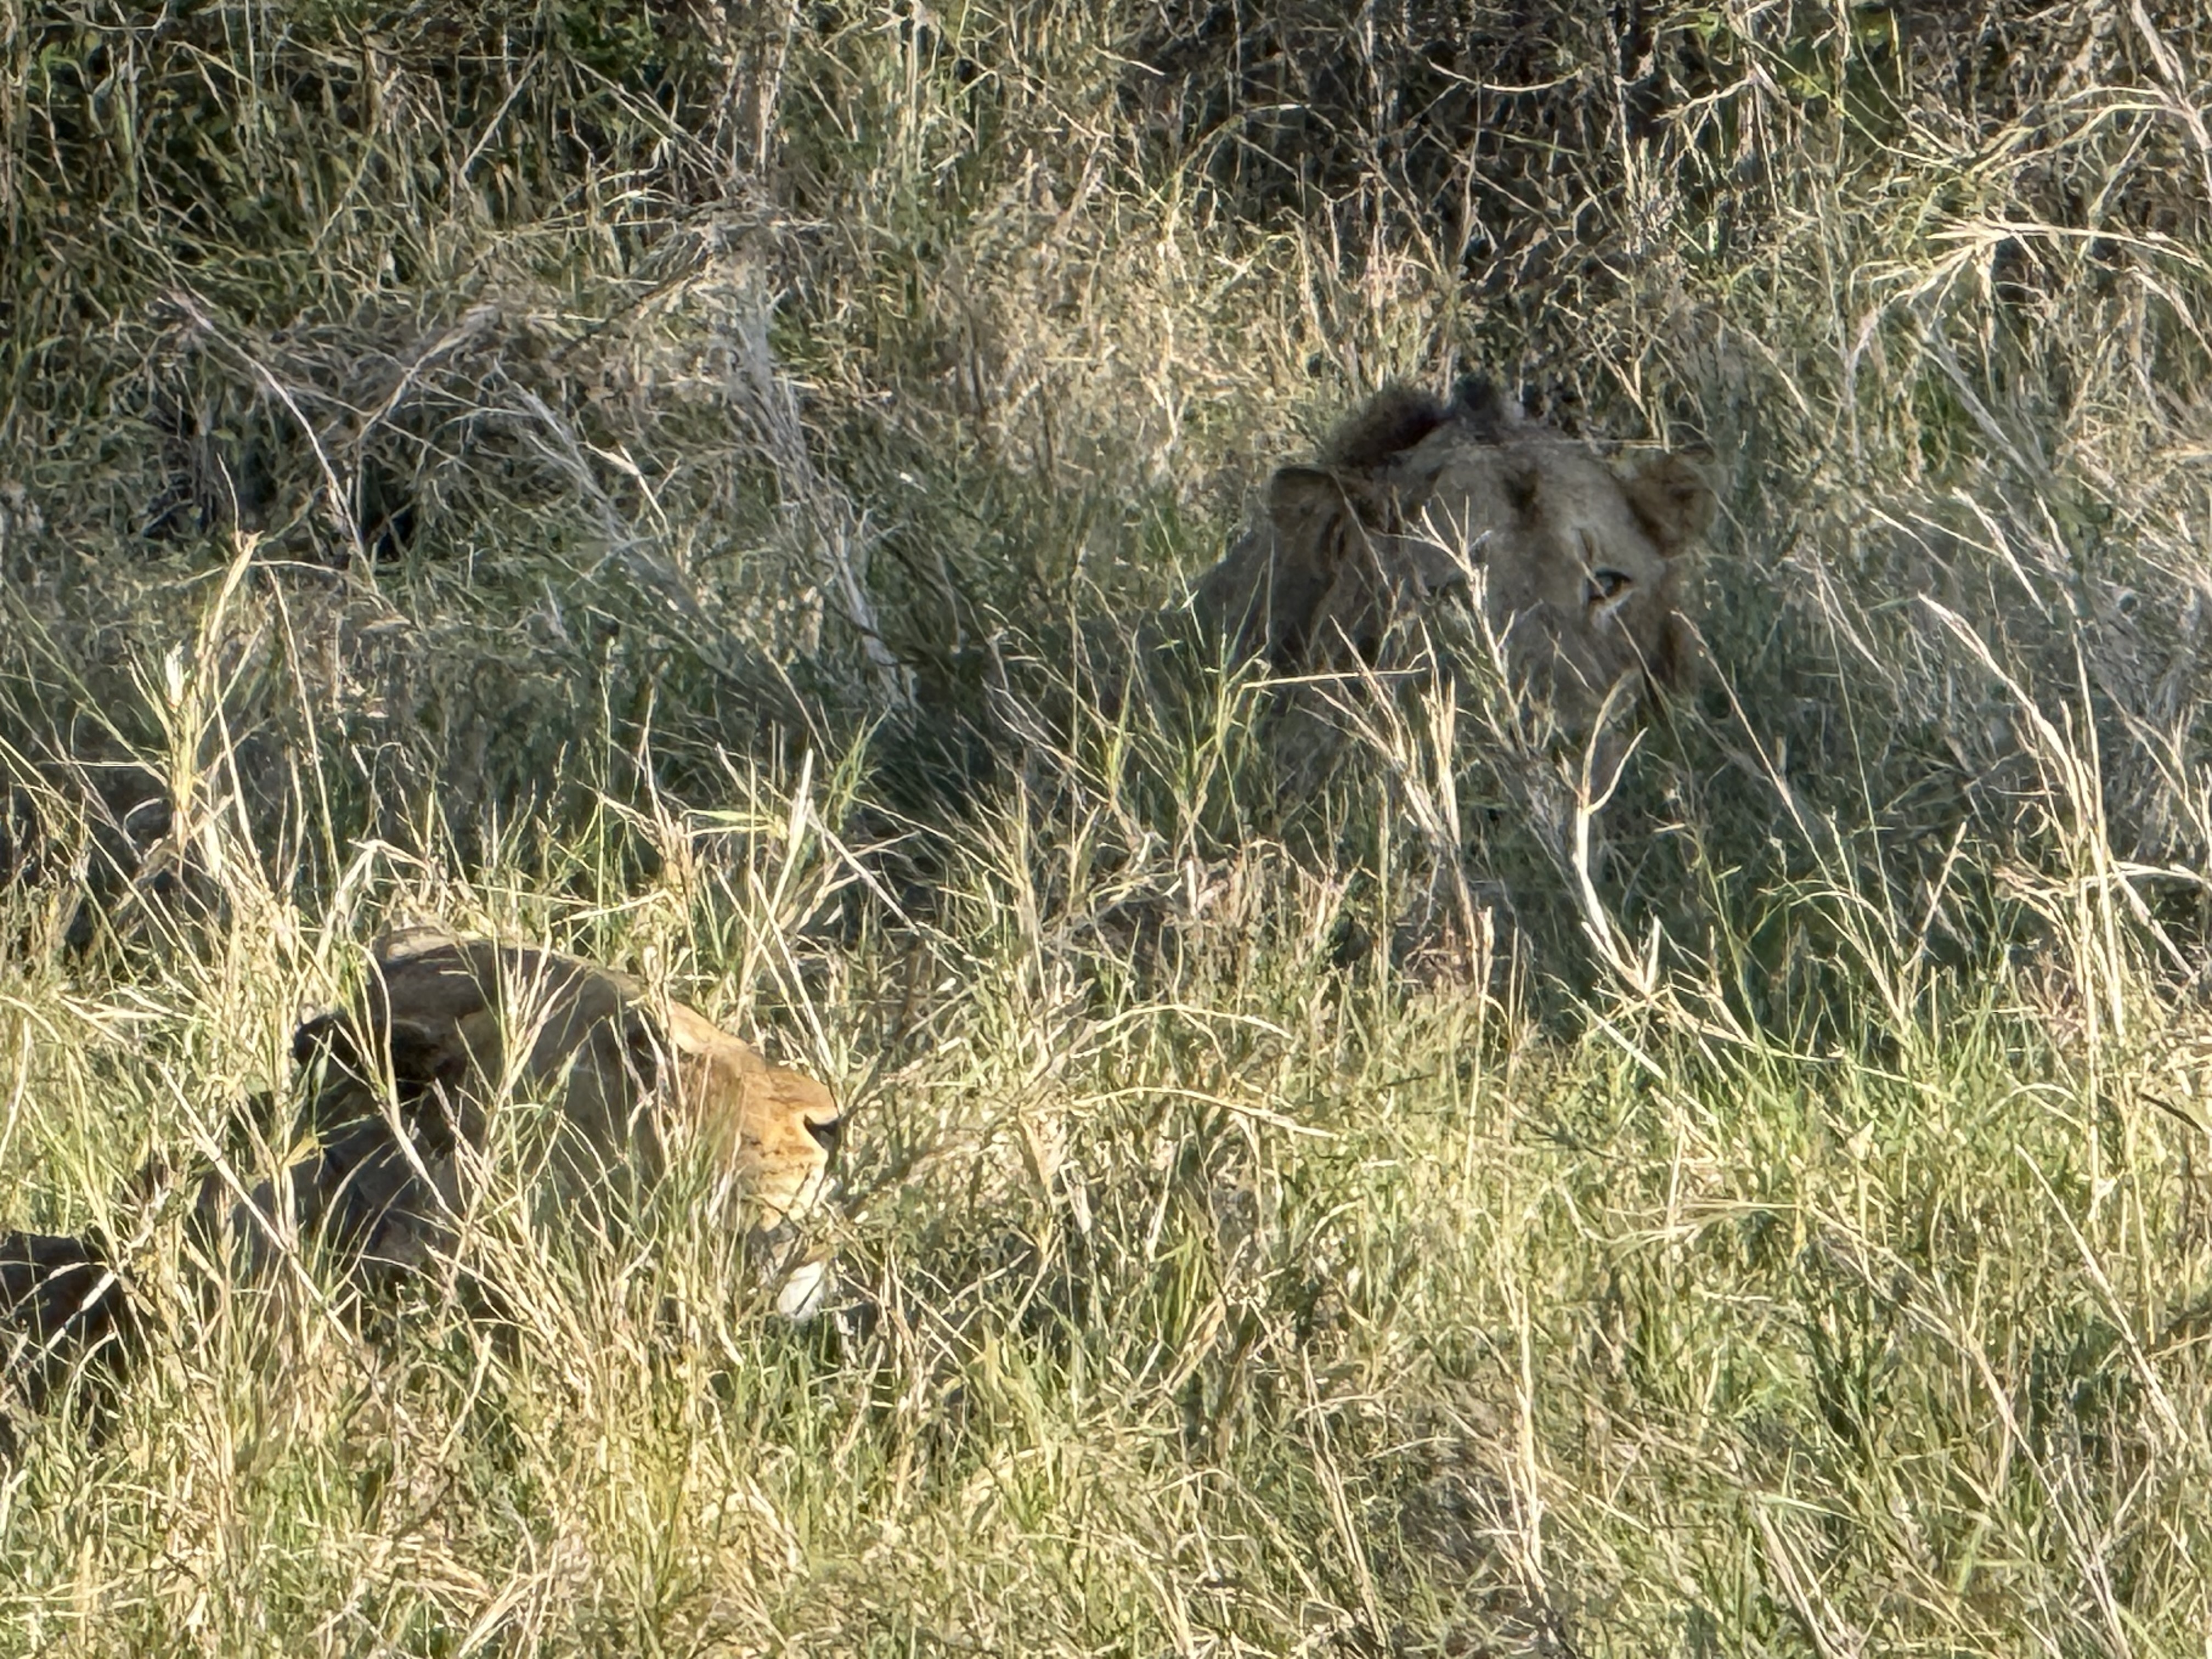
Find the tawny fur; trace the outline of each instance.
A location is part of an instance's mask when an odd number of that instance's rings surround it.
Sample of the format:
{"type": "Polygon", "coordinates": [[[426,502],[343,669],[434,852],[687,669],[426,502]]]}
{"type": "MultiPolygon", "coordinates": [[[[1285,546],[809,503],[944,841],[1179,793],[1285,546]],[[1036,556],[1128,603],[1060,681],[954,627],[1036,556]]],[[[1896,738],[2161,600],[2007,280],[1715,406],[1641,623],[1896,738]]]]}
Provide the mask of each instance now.
{"type": "MultiPolygon", "coordinates": [[[[538,1177],[560,1182],[563,1209],[588,1214],[618,1188],[640,1194],[660,1180],[673,1150],[693,1146],[715,1176],[725,1218],[778,1237],[822,1200],[842,1115],[828,1089],[803,1073],[775,1066],[684,1004],[656,999],[635,979],[570,957],[422,929],[387,938],[374,952],[368,984],[352,1008],[307,1021],[295,1036],[295,1059],[317,1080],[299,1119],[306,1152],[240,1201],[219,1171],[201,1179],[193,1219],[201,1246],[216,1255],[226,1230],[250,1265],[267,1262],[281,1240],[322,1246],[359,1283],[391,1282],[450,1260],[495,1112],[534,1107],[550,1131],[538,1177]]],[[[0,1233],[0,1464],[12,1454],[12,1420],[33,1414],[80,1371],[104,1392],[131,1368],[144,1342],[129,1287],[94,1240],[0,1233]]],[[[811,1316],[828,1282],[829,1261],[821,1255],[785,1263],[777,1307],[794,1318],[811,1316]]]]}
{"type": "MultiPolygon", "coordinates": [[[[610,1188],[642,1191],[659,1180],[672,1150],[696,1146],[724,1194],[744,1206],[758,1225],[801,1218],[822,1197],[842,1115],[827,1088],[803,1073],[775,1066],[684,1004],[658,1000],[632,977],[571,957],[424,931],[387,938],[374,952],[370,979],[355,1007],[307,1024],[295,1040],[302,1065],[325,1058],[323,1079],[305,1114],[318,1148],[308,1165],[289,1171],[293,1218],[303,1228],[337,1236],[379,1265],[415,1267],[447,1248],[452,1214],[466,1202],[469,1165],[485,1144],[489,1114],[507,1100],[550,1109],[545,1170],[572,1201],[592,1204],[610,1188]],[[395,1119],[409,1135],[404,1147],[390,1132],[395,1119]]],[[[273,1186],[264,1186],[254,1205],[272,1219],[289,1206],[273,1186]]]]}

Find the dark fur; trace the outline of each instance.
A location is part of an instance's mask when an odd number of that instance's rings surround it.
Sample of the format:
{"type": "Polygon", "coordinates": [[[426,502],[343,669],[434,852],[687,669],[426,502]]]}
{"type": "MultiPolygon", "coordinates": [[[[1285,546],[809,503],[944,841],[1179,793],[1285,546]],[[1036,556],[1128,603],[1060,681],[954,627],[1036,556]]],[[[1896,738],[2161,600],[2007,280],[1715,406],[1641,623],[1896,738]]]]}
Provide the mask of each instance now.
{"type": "Polygon", "coordinates": [[[1450,418],[1447,407],[1429,393],[1401,384],[1383,387],[1337,427],[1322,451],[1322,465],[1329,469],[1350,472],[1372,471],[1419,442],[1450,418]]]}
{"type": "Polygon", "coordinates": [[[1334,472],[1355,474],[1376,471],[1447,423],[1459,422],[1482,443],[1499,443],[1519,416],[1515,406],[1487,376],[1468,375],[1457,383],[1449,404],[1424,391],[1396,383],[1384,386],[1337,427],[1321,452],[1320,465],[1334,472]]]}
{"type": "MultiPolygon", "coordinates": [[[[102,1250],[88,1239],[23,1232],[0,1233],[0,1390],[25,1416],[40,1413],[78,1375],[85,1403],[99,1412],[143,1351],[143,1332],[127,1291],[102,1250]]],[[[13,1431],[0,1419],[0,1458],[12,1459],[17,1449],[13,1431]]]]}
{"type": "Polygon", "coordinates": [[[1503,441],[1506,429],[1520,417],[1517,404],[1508,399],[1492,380],[1486,375],[1472,374],[1462,378],[1454,390],[1450,410],[1452,417],[1465,424],[1480,441],[1493,444],[1503,441]]]}

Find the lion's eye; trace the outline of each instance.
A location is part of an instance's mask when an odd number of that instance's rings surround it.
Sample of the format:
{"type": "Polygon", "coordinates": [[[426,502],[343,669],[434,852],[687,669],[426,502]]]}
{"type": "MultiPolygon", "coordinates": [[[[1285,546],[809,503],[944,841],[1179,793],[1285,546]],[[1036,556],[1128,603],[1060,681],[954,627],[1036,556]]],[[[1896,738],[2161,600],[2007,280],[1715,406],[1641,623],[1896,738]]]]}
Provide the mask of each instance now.
{"type": "Polygon", "coordinates": [[[809,1121],[806,1125],[807,1131],[826,1153],[834,1153],[842,1134],[842,1120],[831,1120],[825,1121],[809,1121]]]}
{"type": "Polygon", "coordinates": [[[1626,574],[1608,568],[1601,568],[1591,573],[1586,584],[1586,599],[1588,603],[1595,605],[1611,602],[1632,586],[1633,579],[1626,574]]]}

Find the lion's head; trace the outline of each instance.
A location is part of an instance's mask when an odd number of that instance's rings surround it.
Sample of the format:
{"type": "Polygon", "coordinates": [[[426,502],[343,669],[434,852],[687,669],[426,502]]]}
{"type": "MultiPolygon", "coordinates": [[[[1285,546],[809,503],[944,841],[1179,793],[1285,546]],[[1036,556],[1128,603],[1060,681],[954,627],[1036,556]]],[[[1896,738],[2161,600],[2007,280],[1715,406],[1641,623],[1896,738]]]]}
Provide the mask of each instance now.
{"type": "Polygon", "coordinates": [[[285,1175],[289,1204],[267,1186],[255,1199],[266,1215],[289,1207],[301,1230],[337,1237],[373,1261],[402,1268],[417,1267],[450,1245],[453,1217],[467,1201],[469,1154],[484,1147],[490,1113],[504,1099],[550,1108],[549,1169],[579,1200],[612,1187],[641,1193],[660,1181],[671,1151],[696,1146],[726,1197],[764,1232],[804,1218],[830,1192],[829,1164],[842,1121],[830,1091],[803,1073],[769,1064],[752,1048],[684,1005],[659,999],[631,977],[570,957],[424,929],[389,937],[374,952],[368,981],[353,1007],[307,1022],[295,1036],[295,1059],[323,1068],[306,1114],[317,1150],[285,1175]]]}
{"type": "Polygon", "coordinates": [[[1514,678],[1571,721],[1589,714],[1626,675],[1665,688],[1680,683],[1689,664],[1689,630],[1679,611],[1678,556],[1710,520],[1712,496],[1692,467],[1675,455],[1662,456],[1623,477],[1589,449],[1528,421],[1485,382],[1469,382],[1449,405],[1404,388],[1383,392],[1338,431],[1317,465],[1284,467],[1270,481],[1263,516],[1197,586],[1199,616],[1229,638],[1237,656],[1263,655],[1281,672],[1316,672],[1373,660],[1391,626],[1424,600],[1469,588],[1479,574],[1486,623],[1503,639],[1514,678]]]}

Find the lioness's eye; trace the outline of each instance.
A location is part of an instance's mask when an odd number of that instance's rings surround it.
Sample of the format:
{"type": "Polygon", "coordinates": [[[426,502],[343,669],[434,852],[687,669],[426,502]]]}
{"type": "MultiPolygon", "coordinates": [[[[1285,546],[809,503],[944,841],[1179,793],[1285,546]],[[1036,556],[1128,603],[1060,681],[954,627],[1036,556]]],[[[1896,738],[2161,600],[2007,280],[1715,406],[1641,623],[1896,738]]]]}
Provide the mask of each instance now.
{"type": "Polygon", "coordinates": [[[1632,585],[1632,578],[1623,573],[1611,569],[1600,569],[1592,573],[1586,586],[1588,603],[1597,604],[1611,601],[1632,585]]]}

